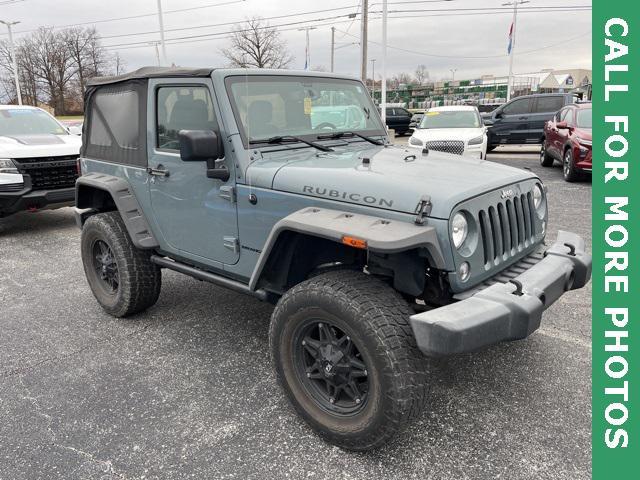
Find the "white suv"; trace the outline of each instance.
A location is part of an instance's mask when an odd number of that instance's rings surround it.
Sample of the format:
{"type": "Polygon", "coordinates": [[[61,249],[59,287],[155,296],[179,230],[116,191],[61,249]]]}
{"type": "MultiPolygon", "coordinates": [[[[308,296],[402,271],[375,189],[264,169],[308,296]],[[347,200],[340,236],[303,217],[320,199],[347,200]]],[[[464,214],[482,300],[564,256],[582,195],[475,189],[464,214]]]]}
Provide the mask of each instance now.
{"type": "Polygon", "coordinates": [[[413,134],[407,144],[413,148],[424,148],[482,159],[486,158],[487,144],[486,128],[483,123],[477,108],[473,106],[447,106],[443,107],[437,107],[427,110],[421,121],[415,128],[413,134]]]}

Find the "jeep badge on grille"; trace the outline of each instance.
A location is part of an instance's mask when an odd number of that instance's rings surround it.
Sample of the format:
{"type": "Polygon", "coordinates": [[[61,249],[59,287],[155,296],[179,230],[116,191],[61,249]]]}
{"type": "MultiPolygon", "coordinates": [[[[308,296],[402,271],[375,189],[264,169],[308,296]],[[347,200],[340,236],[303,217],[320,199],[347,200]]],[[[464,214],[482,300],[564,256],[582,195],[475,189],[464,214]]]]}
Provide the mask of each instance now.
{"type": "Polygon", "coordinates": [[[501,199],[504,199],[512,197],[515,195],[514,191],[511,189],[503,189],[501,192],[501,199]]]}

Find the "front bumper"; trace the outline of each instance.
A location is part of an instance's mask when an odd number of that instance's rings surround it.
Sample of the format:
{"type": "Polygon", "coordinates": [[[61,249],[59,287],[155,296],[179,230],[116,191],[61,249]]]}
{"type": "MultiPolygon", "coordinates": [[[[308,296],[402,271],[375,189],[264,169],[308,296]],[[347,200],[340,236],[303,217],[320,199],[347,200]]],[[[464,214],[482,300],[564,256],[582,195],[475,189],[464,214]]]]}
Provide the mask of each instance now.
{"type": "Polygon", "coordinates": [[[7,216],[20,211],[31,210],[35,210],[47,208],[55,208],[73,205],[75,201],[75,187],[49,190],[31,190],[30,184],[26,183],[24,190],[13,192],[0,192],[0,217],[7,216]]]}
{"type": "Polygon", "coordinates": [[[545,252],[542,260],[507,283],[496,283],[463,300],[443,307],[413,315],[409,317],[418,347],[427,356],[441,356],[469,352],[501,342],[526,338],[539,327],[543,311],[567,291],[583,287],[590,280],[592,259],[585,251],[584,240],[575,233],[560,231],[556,242],[545,252]]]}

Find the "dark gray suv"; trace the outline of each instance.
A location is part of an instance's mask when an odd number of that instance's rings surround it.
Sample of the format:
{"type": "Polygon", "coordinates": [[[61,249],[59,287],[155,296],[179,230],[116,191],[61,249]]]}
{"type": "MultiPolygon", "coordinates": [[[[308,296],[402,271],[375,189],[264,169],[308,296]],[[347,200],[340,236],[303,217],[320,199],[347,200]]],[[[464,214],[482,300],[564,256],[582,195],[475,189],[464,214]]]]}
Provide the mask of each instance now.
{"type": "Polygon", "coordinates": [[[539,94],[516,97],[493,111],[482,115],[484,123],[488,126],[488,151],[502,144],[541,144],[545,122],[551,118],[555,113],[567,104],[575,103],[576,97],[572,94],[539,94]]]}

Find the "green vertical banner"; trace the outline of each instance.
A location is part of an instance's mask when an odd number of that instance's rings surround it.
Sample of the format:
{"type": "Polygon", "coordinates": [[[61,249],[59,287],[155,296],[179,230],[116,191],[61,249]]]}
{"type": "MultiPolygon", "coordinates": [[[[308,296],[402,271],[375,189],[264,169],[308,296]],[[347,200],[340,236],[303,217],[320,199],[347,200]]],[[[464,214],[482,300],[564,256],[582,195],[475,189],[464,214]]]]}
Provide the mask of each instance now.
{"type": "Polygon", "coordinates": [[[640,3],[636,0],[594,0],[593,11],[593,274],[592,434],[593,480],[640,479],[640,179],[640,3]]]}

